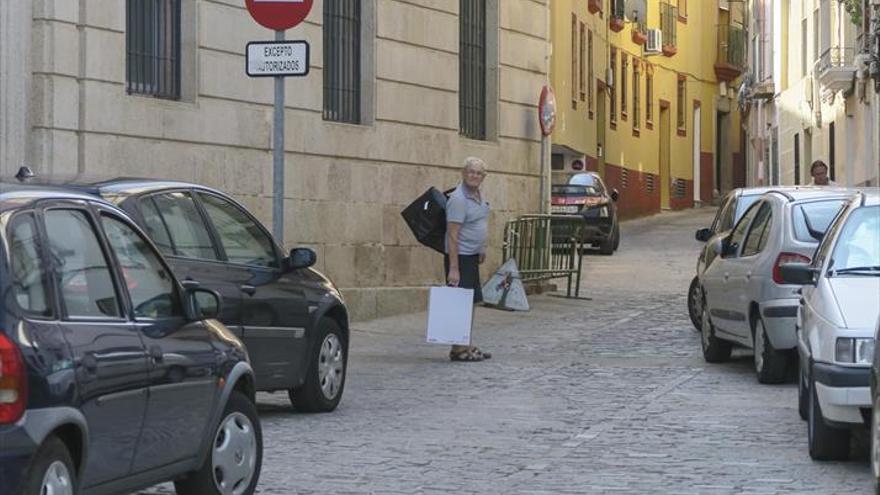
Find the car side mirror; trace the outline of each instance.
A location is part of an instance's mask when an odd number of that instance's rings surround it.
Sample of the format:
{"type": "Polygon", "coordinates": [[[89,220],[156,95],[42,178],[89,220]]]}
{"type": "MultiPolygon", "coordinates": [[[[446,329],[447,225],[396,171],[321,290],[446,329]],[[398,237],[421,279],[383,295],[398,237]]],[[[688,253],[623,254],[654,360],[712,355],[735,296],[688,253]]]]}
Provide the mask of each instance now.
{"type": "Polygon", "coordinates": [[[290,251],[290,255],[287,262],[287,266],[289,270],[293,270],[311,267],[316,263],[317,257],[315,251],[309,248],[295,248],[290,251]]]}
{"type": "Polygon", "coordinates": [[[612,191],[610,196],[612,200],[612,201],[617,202],[619,198],[619,192],[615,189],[613,190],[612,191]]]}
{"type": "Polygon", "coordinates": [[[696,230],[695,237],[696,240],[702,242],[706,242],[712,237],[713,233],[711,229],[707,228],[696,230]]]}
{"type": "Polygon", "coordinates": [[[221,311],[221,297],[217,292],[208,289],[192,286],[194,285],[190,280],[185,286],[185,312],[188,319],[192,321],[217,318],[221,311]]]}
{"type": "Polygon", "coordinates": [[[783,283],[794,285],[811,285],[815,284],[815,276],[817,272],[811,265],[800,263],[788,263],[780,266],[780,273],[783,283]]]}

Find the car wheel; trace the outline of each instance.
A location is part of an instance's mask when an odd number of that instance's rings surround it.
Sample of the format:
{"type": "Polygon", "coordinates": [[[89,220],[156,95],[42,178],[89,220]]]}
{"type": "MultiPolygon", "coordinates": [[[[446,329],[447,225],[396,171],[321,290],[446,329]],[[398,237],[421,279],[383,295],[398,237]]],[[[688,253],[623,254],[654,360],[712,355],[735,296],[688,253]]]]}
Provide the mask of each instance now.
{"type": "Polygon", "coordinates": [[[809,383],[808,432],[808,443],[810,457],[815,460],[847,460],[849,453],[850,431],[846,429],[835,428],[827,425],[822,414],[816,391],[815,382],[811,379],[809,383]]]}
{"type": "Polygon", "coordinates": [[[799,369],[798,374],[799,378],[798,397],[798,408],[801,419],[805,421],[808,419],[809,411],[809,390],[807,386],[807,382],[805,373],[799,369]]]}
{"type": "Polygon", "coordinates": [[[786,373],[787,361],[787,356],[783,353],[773,348],[772,344],[767,336],[765,326],[761,317],[759,316],[755,324],[755,329],[753,337],[754,361],[757,378],[760,383],[765,384],[775,384],[784,382],[786,373]]]}
{"type": "Polygon", "coordinates": [[[347,342],[337,322],[329,318],[322,318],[318,323],[316,337],[314,341],[305,382],[302,386],[289,390],[289,397],[291,402],[296,409],[303,412],[329,412],[334,410],[340,401],[344,388],[347,364],[347,342]]]}
{"type": "Polygon", "coordinates": [[[701,344],[704,360],[710,363],[716,363],[723,362],[729,359],[732,351],[732,343],[716,338],[715,333],[704,298],[703,301],[701,315],[701,344]]]}
{"type": "Polygon", "coordinates": [[[221,420],[214,432],[210,451],[202,468],[175,482],[177,495],[250,495],[254,493],[260,473],[262,460],[262,433],[256,407],[244,394],[234,391],[229,398],[221,420]]]}
{"type": "Polygon", "coordinates": [[[699,282],[698,277],[695,276],[691,282],[688,291],[688,310],[691,321],[694,327],[699,332],[701,328],[701,323],[702,293],[699,282]]]}
{"type": "Polygon", "coordinates": [[[614,229],[609,235],[608,235],[606,239],[602,241],[599,245],[599,253],[603,255],[612,255],[614,251],[614,236],[615,238],[614,229]]]}
{"type": "Polygon", "coordinates": [[[871,462],[872,476],[874,484],[874,490],[877,495],[880,495],[880,393],[874,393],[871,425],[871,462]]]}
{"type": "Polygon", "coordinates": [[[75,468],[70,454],[64,443],[58,437],[50,436],[43,443],[33,457],[32,463],[27,469],[23,484],[24,488],[23,493],[29,494],[74,495],[78,493],[75,468]]]}

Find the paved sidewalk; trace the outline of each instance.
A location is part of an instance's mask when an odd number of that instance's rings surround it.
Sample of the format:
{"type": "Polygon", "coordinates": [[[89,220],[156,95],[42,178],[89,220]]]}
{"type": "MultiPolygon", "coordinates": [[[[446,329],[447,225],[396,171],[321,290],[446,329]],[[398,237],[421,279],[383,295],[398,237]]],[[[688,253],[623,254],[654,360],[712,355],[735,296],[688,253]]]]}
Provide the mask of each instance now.
{"type": "MultiPolygon", "coordinates": [[[[481,363],[452,363],[446,358],[447,347],[424,344],[425,313],[407,315],[354,324],[348,384],[340,408],[333,414],[310,415],[291,413],[284,394],[258,396],[266,443],[260,494],[388,493],[519,493],[523,494],[634,493],[868,493],[871,475],[865,458],[846,463],[815,463],[806,454],[806,426],[797,415],[795,385],[761,386],[755,381],[749,354],[742,353],[728,364],[706,366],[699,352],[699,340],[686,315],[686,293],[699,246],[693,239],[694,230],[710,223],[713,209],[668,213],[623,224],[621,251],[613,256],[587,256],[582,295],[592,299],[572,300],[548,295],[532,297],[530,314],[477,308],[474,341],[495,356],[481,363]]],[[[148,493],[167,493],[167,484],[148,493]]]]}

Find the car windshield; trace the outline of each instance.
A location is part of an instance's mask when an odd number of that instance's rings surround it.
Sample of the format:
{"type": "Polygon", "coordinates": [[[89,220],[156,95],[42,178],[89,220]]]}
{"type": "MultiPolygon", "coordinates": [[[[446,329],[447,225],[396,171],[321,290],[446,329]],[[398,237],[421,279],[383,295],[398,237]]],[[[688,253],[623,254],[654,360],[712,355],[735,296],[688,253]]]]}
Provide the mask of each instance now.
{"type": "Polygon", "coordinates": [[[839,234],[833,254],[831,268],[834,274],[838,274],[880,276],[880,206],[869,206],[856,209],[849,217],[839,234]]]}
{"type": "Polygon", "coordinates": [[[597,177],[590,173],[580,173],[572,176],[568,181],[569,185],[589,186],[596,187],[598,183],[597,177]]]}
{"type": "Polygon", "coordinates": [[[793,210],[792,217],[795,238],[800,241],[808,242],[821,240],[831,222],[839,211],[844,202],[843,200],[830,200],[808,203],[796,206],[793,210]]]}
{"type": "Polygon", "coordinates": [[[762,196],[758,195],[752,195],[750,196],[741,196],[737,202],[735,218],[733,223],[736,224],[741,218],[751,205],[755,203],[762,196]]]}
{"type": "Polygon", "coordinates": [[[597,196],[599,194],[596,188],[591,186],[569,185],[554,185],[552,188],[552,194],[558,196],[597,196]]]}

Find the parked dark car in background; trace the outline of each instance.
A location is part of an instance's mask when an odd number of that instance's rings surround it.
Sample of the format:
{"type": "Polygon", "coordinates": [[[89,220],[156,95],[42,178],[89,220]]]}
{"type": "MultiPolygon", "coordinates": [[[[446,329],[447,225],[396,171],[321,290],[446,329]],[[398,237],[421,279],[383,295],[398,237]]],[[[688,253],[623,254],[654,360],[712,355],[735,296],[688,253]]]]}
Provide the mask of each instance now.
{"type": "Polygon", "coordinates": [[[222,192],[196,184],[144,179],[119,179],[86,185],[73,186],[84,192],[101,196],[122,208],[145,230],[166,257],[179,278],[196,281],[222,295],[223,309],[219,319],[245,342],[256,374],[257,391],[287,391],[294,408],[306,412],[327,412],[335,409],[342,397],[347,367],[349,328],[348,312],[340,293],[329,279],[311,267],[316,262],[316,254],[309,248],[297,248],[285,254],[263,225],[243,206],[222,192]]]}
{"type": "Polygon", "coordinates": [[[619,197],[618,191],[608,189],[599,175],[593,172],[578,173],[570,178],[568,184],[560,185],[552,185],[551,190],[551,214],[580,215],[586,221],[581,241],[585,244],[590,244],[599,249],[600,253],[609,255],[618,249],[620,242],[620,235],[616,204],[619,197]]]}
{"type": "Polygon", "coordinates": [[[0,493],[33,495],[125,493],[173,479],[179,495],[252,494],[257,484],[262,460],[262,435],[254,399],[254,376],[242,342],[214,317],[220,309],[219,295],[192,282],[179,282],[153,244],[122,210],[94,196],[45,187],[0,184],[0,363],[0,493]]]}

